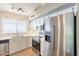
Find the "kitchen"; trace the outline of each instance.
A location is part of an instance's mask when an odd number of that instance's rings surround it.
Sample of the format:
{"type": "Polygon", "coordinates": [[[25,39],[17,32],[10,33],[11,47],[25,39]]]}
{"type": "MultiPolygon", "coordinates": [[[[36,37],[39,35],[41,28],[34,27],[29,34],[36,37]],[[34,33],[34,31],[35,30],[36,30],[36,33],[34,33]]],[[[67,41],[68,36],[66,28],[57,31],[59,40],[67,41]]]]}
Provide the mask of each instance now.
{"type": "Polygon", "coordinates": [[[46,4],[40,3],[9,3],[5,4],[7,3],[4,3],[0,4],[0,11],[1,9],[0,14],[0,29],[1,27],[0,32],[0,55],[3,56],[3,55],[6,56],[20,56],[20,53],[22,57],[23,56],[73,56],[74,54],[74,49],[75,49],[73,44],[74,38],[74,29],[73,29],[75,25],[74,24],[74,20],[76,16],[76,4],[74,3],[44,3],[46,4]],[[28,52],[26,52],[23,50],[28,50],[28,52]],[[19,52],[22,52],[23,51],[24,51],[23,55],[22,53],[19,52]]]}

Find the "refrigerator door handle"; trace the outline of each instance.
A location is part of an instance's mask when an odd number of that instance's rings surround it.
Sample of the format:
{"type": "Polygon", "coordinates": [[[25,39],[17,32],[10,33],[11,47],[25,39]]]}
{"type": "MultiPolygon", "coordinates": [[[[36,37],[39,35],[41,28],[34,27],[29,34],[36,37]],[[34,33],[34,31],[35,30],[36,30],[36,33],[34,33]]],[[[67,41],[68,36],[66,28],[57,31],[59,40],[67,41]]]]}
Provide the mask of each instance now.
{"type": "Polygon", "coordinates": [[[53,52],[56,48],[55,43],[55,26],[53,26],[53,31],[54,35],[53,38],[54,36],[53,45],[53,52]]]}

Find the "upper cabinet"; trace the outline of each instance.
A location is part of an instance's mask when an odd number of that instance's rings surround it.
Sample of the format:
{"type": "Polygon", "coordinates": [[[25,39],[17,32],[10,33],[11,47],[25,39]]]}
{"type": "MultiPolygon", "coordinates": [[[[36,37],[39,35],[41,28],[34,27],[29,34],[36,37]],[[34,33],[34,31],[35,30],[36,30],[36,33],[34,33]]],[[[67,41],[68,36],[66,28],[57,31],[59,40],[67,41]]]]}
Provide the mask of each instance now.
{"type": "Polygon", "coordinates": [[[48,17],[44,18],[45,22],[44,23],[45,31],[51,31],[51,30],[50,26],[51,27],[50,23],[50,19],[51,18],[48,17]]]}
{"type": "Polygon", "coordinates": [[[38,19],[31,21],[31,25],[33,31],[34,30],[40,31],[43,30],[43,26],[44,20],[45,19],[41,18],[39,19],[38,19]]]}
{"type": "Polygon", "coordinates": [[[45,18],[41,18],[31,21],[31,24],[32,30],[43,31],[50,31],[50,18],[48,17],[43,17],[45,18]]]}

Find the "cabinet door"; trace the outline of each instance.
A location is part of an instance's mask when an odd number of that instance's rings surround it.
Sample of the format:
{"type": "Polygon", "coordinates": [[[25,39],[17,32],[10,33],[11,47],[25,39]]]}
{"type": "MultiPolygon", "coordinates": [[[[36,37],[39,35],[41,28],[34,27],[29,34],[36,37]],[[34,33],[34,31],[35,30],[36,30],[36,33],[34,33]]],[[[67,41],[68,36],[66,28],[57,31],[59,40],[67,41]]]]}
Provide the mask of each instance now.
{"type": "Polygon", "coordinates": [[[10,54],[17,52],[19,50],[18,45],[19,44],[17,39],[13,38],[10,40],[9,46],[10,54]]]}
{"type": "Polygon", "coordinates": [[[41,46],[40,50],[41,48],[41,55],[44,56],[45,54],[44,42],[45,43],[44,41],[41,41],[40,48],[41,46]]]}
{"type": "Polygon", "coordinates": [[[10,48],[10,53],[14,53],[22,50],[26,48],[26,39],[22,37],[17,37],[19,38],[15,37],[10,40],[10,45],[9,50],[10,48]]]}
{"type": "Polygon", "coordinates": [[[27,37],[26,42],[27,49],[28,48],[32,47],[32,37],[27,37]]]}
{"type": "Polygon", "coordinates": [[[23,36],[19,36],[18,39],[17,43],[18,45],[19,50],[26,49],[26,38],[23,36]],[[19,43],[21,44],[18,44],[19,43]]]}
{"type": "Polygon", "coordinates": [[[43,55],[47,56],[51,56],[50,53],[51,49],[50,51],[50,43],[45,41],[44,50],[45,48],[44,52],[45,50],[45,54],[43,55]]]}
{"type": "Polygon", "coordinates": [[[45,31],[50,31],[50,18],[45,18],[45,31]]]}
{"type": "Polygon", "coordinates": [[[44,39],[46,38],[41,38],[40,41],[40,53],[43,57],[45,54],[45,40],[44,39]]]}

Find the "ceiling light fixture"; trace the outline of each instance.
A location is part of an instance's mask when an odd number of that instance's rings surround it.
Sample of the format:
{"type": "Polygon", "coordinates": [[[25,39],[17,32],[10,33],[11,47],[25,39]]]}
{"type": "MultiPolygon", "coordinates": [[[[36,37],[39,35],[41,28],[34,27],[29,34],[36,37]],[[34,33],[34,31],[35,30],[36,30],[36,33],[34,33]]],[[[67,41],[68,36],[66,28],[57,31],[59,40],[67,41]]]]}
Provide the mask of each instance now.
{"type": "Polygon", "coordinates": [[[20,14],[27,15],[27,11],[26,13],[22,8],[16,8],[12,7],[12,9],[11,7],[12,11],[14,11],[18,14],[20,14]]]}

